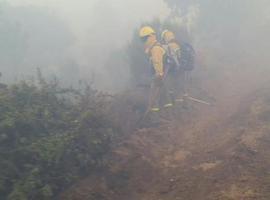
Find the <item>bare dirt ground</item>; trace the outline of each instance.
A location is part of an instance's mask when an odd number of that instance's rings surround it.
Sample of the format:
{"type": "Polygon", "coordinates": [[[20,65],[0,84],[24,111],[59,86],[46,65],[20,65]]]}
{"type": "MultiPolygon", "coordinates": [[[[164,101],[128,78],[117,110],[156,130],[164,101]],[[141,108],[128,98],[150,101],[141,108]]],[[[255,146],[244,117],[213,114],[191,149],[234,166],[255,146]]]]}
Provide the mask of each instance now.
{"type": "Polygon", "coordinates": [[[252,83],[248,76],[237,77],[237,82],[228,81],[226,87],[222,89],[216,87],[212,91],[217,95],[216,104],[212,107],[207,107],[195,105],[193,110],[182,111],[182,118],[176,118],[167,123],[163,123],[160,127],[138,129],[115,148],[110,158],[110,170],[107,174],[97,175],[85,178],[62,195],[62,199],[69,200],[179,200],[270,200],[270,91],[252,83]]]}

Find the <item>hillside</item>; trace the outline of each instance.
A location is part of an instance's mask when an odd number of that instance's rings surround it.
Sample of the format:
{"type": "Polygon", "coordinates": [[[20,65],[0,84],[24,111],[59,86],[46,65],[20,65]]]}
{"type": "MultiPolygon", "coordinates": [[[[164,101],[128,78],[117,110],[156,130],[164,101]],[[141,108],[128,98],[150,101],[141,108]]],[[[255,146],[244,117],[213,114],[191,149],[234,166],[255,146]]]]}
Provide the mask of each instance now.
{"type": "MultiPolygon", "coordinates": [[[[248,200],[246,199],[266,200],[270,199],[270,176],[269,172],[270,162],[270,128],[269,124],[270,118],[270,98],[269,89],[264,87],[257,82],[249,81],[248,86],[245,80],[249,77],[245,75],[236,79],[239,83],[236,88],[226,87],[226,90],[216,92],[216,104],[212,107],[206,107],[199,105],[194,105],[192,110],[182,111],[182,117],[163,124],[159,127],[145,128],[138,129],[132,134],[123,140],[121,144],[115,147],[113,153],[107,158],[110,162],[110,170],[106,174],[91,176],[76,184],[68,191],[62,195],[62,199],[80,200],[84,199],[125,200],[176,200],[248,200]]],[[[230,85],[236,83],[232,81],[230,85]]]]}

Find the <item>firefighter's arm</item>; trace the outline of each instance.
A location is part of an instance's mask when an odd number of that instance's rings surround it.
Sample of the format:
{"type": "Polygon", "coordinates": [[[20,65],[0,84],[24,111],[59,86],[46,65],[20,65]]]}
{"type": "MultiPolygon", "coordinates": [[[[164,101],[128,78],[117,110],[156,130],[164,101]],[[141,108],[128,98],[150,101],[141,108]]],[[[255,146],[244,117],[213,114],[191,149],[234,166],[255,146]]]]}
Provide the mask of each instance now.
{"type": "Polygon", "coordinates": [[[170,43],[169,46],[170,51],[173,55],[174,56],[178,57],[179,59],[181,56],[181,46],[179,44],[175,43],[170,43]]]}
{"type": "Polygon", "coordinates": [[[164,63],[163,58],[164,60],[165,51],[162,47],[158,46],[154,46],[152,50],[151,49],[152,61],[154,68],[156,76],[158,76],[162,77],[164,74],[164,63]]]}
{"type": "Polygon", "coordinates": [[[174,43],[170,43],[168,46],[168,47],[170,54],[169,54],[173,60],[177,67],[178,70],[180,66],[181,52],[180,45],[176,44],[178,43],[172,42],[174,43]]]}

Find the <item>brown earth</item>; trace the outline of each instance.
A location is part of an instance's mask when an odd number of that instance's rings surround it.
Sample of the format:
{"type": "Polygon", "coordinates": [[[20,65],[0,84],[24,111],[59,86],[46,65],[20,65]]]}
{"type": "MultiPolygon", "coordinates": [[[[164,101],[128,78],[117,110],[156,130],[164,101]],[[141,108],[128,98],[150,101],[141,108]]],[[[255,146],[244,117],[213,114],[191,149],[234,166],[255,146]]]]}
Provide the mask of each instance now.
{"type": "Polygon", "coordinates": [[[252,84],[248,76],[242,76],[242,80],[239,76],[235,81],[227,81],[228,85],[224,88],[213,87],[212,91],[216,96],[216,103],[212,108],[200,105],[194,105],[192,110],[181,110],[181,116],[154,128],[142,128],[135,131],[115,147],[113,155],[109,156],[110,164],[109,172],[85,178],[62,195],[60,199],[71,200],[270,200],[270,94],[269,89],[261,89],[262,85],[252,84]]]}

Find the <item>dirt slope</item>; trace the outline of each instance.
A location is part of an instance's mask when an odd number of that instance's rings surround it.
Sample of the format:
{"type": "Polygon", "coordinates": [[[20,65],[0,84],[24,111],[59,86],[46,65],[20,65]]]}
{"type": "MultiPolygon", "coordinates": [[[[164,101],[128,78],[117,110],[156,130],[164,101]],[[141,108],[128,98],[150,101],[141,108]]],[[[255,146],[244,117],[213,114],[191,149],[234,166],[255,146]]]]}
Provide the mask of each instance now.
{"type": "Polygon", "coordinates": [[[179,118],[155,128],[139,129],[117,146],[111,156],[110,173],[89,177],[72,187],[71,190],[62,195],[62,199],[85,200],[183,200],[270,200],[270,94],[268,89],[256,90],[256,87],[240,87],[222,91],[215,106],[210,108],[198,106],[192,111],[182,111],[183,118],[179,118]]]}

